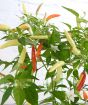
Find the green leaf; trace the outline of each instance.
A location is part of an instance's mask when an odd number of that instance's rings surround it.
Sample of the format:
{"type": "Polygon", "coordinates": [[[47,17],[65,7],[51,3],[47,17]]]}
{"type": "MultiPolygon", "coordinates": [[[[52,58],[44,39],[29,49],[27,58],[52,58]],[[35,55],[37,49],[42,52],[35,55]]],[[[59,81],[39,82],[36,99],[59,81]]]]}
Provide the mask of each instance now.
{"type": "Polygon", "coordinates": [[[24,99],[25,99],[24,96],[24,92],[22,88],[18,87],[14,87],[13,90],[13,95],[16,102],[16,105],[23,105],[24,99]]]}
{"type": "Polygon", "coordinates": [[[14,77],[11,75],[8,75],[4,76],[4,77],[0,79],[0,84],[3,84],[12,82],[13,84],[14,80],[14,77]]]}
{"type": "Polygon", "coordinates": [[[9,62],[0,60],[0,65],[4,64],[5,65],[4,68],[5,70],[8,66],[13,65],[11,64],[15,61],[9,62]]]}
{"type": "Polygon", "coordinates": [[[53,55],[55,59],[58,59],[64,61],[68,60],[70,56],[70,51],[67,49],[61,49],[61,50],[56,52],[52,51],[52,57],[53,55]]]}
{"type": "Polygon", "coordinates": [[[27,44],[26,43],[25,41],[27,40],[23,37],[22,37],[17,40],[23,45],[27,44]]]}
{"type": "Polygon", "coordinates": [[[55,70],[52,72],[47,72],[45,80],[46,79],[51,78],[55,76],[55,70]]]}
{"type": "Polygon", "coordinates": [[[55,97],[61,101],[64,101],[66,96],[65,92],[63,91],[53,91],[52,93],[54,97],[55,97]]]}
{"type": "Polygon", "coordinates": [[[18,73],[15,78],[18,79],[22,80],[21,79],[23,80],[24,79],[34,79],[38,80],[35,76],[31,75],[30,72],[25,70],[25,71],[18,73]]]}
{"type": "Polygon", "coordinates": [[[72,86],[72,82],[69,80],[67,80],[68,83],[71,88],[72,86]]]}
{"type": "Polygon", "coordinates": [[[71,31],[71,25],[67,23],[62,22],[68,27],[71,31]]]}
{"type": "Polygon", "coordinates": [[[79,79],[78,72],[78,70],[76,68],[73,72],[74,77],[78,79],[79,79]]]}
{"type": "Polygon", "coordinates": [[[19,45],[18,48],[19,53],[20,55],[23,49],[23,46],[21,45],[19,45]]]}
{"type": "Polygon", "coordinates": [[[74,97],[74,102],[76,103],[79,99],[79,97],[74,97]]]}
{"type": "Polygon", "coordinates": [[[52,44],[59,43],[60,39],[60,33],[56,30],[54,29],[51,36],[49,38],[49,43],[52,44]]]}
{"type": "Polygon", "coordinates": [[[58,89],[59,87],[62,88],[67,88],[67,86],[62,84],[56,86],[58,89]]]}
{"type": "Polygon", "coordinates": [[[51,97],[48,97],[40,102],[39,105],[41,105],[45,103],[47,103],[48,105],[48,103],[53,101],[54,99],[54,98],[50,96],[51,97]]]}
{"type": "Polygon", "coordinates": [[[73,70],[74,69],[69,69],[67,72],[67,80],[71,74],[73,70]]]}
{"type": "Polygon", "coordinates": [[[4,93],[2,98],[1,105],[5,105],[4,104],[11,94],[13,87],[8,87],[4,93]]]}
{"type": "Polygon", "coordinates": [[[79,15],[75,10],[62,6],[63,8],[67,10],[73,14],[77,17],[79,17],[79,15]]]}
{"type": "Polygon", "coordinates": [[[84,65],[84,69],[87,73],[88,75],[88,64],[86,62],[84,65]]]}
{"type": "Polygon", "coordinates": [[[75,61],[73,64],[74,69],[75,68],[80,64],[80,60],[75,61]]]}
{"type": "Polygon", "coordinates": [[[38,94],[35,87],[32,85],[33,86],[26,87],[24,88],[25,98],[27,101],[28,102],[33,105],[38,105],[38,94]]]}
{"type": "Polygon", "coordinates": [[[41,55],[45,57],[47,65],[50,63],[51,59],[51,53],[50,49],[48,49],[41,55]]]}

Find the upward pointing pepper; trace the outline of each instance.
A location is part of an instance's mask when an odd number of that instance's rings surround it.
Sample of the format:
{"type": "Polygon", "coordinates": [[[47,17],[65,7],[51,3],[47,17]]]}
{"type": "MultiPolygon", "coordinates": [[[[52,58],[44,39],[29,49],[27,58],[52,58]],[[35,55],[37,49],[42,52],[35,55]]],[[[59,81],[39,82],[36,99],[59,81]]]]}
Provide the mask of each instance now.
{"type": "Polygon", "coordinates": [[[88,100],[88,92],[87,91],[83,91],[83,96],[84,100],[88,100]]]}
{"type": "Polygon", "coordinates": [[[36,59],[35,48],[33,44],[32,47],[32,68],[33,72],[35,72],[37,68],[36,67],[36,59]]]}
{"type": "Polygon", "coordinates": [[[23,48],[22,52],[21,53],[20,57],[18,61],[19,64],[23,64],[26,56],[26,48],[23,48]]]}
{"type": "Polygon", "coordinates": [[[43,47],[42,43],[41,42],[38,46],[37,52],[36,53],[36,57],[39,58],[41,54],[41,51],[43,47]]]}
{"type": "Polygon", "coordinates": [[[53,18],[58,17],[61,15],[59,14],[53,14],[49,15],[46,19],[46,21],[47,21],[53,18]]]}
{"type": "Polygon", "coordinates": [[[80,75],[80,78],[77,84],[77,89],[79,92],[82,88],[84,84],[86,79],[86,74],[84,70],[80,75]]]}

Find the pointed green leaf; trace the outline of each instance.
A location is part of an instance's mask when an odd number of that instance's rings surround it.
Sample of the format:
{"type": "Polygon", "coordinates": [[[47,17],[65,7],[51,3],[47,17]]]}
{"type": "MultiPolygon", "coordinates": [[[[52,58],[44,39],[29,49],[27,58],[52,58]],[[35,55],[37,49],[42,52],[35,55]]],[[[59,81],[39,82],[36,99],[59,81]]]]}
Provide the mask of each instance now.
{"type": "Polygon", "coordinates": [[[4,77],[0,79],[0,84],[11,83],[9,82],[14,82],[14,77],[11,75],[8,75],[4,76],[4,77]]]}
{"type": "Polygon", "coordinates": [[[3,95],[1,103],[1,105],[5,105],[4,104],[11,94],[13,87],[8,87],[10,88],[7,88],[3,95]]]}
{"type": "Polygon", "coordinates": [[[32,105],[38,105],[38,94],[35,87],[33,85],[25,88],[24,87],[25,98],[27,101],[28,102],[32,105]]]}
{"type": "Polygon", "coordinates": [[[39,104],[40,105],[50,102],[51,102],[55,99],[54,98],[50,96],[51,97],[48,97],[41,101],[39,104]]]}
{"type": "Polygon", "coordinates": [[[18,87],[14,87],[13,90],[13,95],[16,102],[16,105],[23,105],[24,99],[24,92],[22,88],[18,87]]]}
{"type": "Polygon", "coordinates": [[[62,22],[68,27],[71,31],[71,25],[67,23],[62,22]]]}
{"type": "Polygon", "coordinates": [[[66,96],[64,91],[53,91],[52,93],[54,96],[55,97],[58,99],[62,101],[65,100],[65,96],[66,96]]]}
{"type": "Polygon", "coordinates": [[[77,17],[79,17],[79,15],[75,10],[62,6],[63,8],[67,10],[73,14],[77,17]]]}
{"type": "Polygon", "coordinates": [[[67,77],[68,79],[71,74],[73,70],[74,69],[69,69],[67,72],[67,77]]]}

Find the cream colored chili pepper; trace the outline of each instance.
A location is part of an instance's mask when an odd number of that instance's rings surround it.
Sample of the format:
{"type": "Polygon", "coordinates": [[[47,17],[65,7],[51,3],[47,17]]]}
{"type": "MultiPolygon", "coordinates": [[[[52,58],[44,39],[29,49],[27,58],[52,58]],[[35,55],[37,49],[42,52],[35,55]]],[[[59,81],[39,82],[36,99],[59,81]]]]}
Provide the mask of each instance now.
{"type": "Polygon", "coordinates": [[[27,103],[27,105],[32,105],[29,103],[27,103]]]}
{"type": "Polygon", "coordinates": [[[62,69],[63,71],[62,67],[58,67],[57,69],[56,78],[54,80],[55,82],[59,82],[62,76],[62,69]]]}
{"type": "Polygon", "coordinates": [[[31,26],[27,23],[19,25],[19,28],[25,30],[29,30],[30,34],[33,35],[33,32],[31,26]]]}
{"type": "Polygon", "coordinates": [[[80,50],[75,47],[73,47],[72,50],[73,54],[77,55],[81,55],[81,54],[80,50]]]}
{"type": "Polygon", "coordinates": [[[5,31],[10,30],[10,27],[9,26],[4,24],[0,24],[0,31],[5,31]]]}
{"type": "Polygon", "coordinates": [[[23,64],[26,56],[26,48],[23,48],[22,52],[21,53],[20,57],[18,61],[19,64],[23,64]]]}
{"type": "Polygon", "coordinates": [[[26,7],[23,1],[22,4],[22,9],[24,14],[28,14],[26,7]]]}
{"type": "Polygon", "coordinates": [[[20,45],[20,44],[17,39],[12,39],[14,40],[10,40],[6,42],[2,45],[0,45],[0,49],[2,49],[13,46],[17,46],[20,45]]]}
{"type": "Polygon", "coordinates": [[[67,40],[73,49],[73,47],[76,47],[75,43],[70,34],[66,31],[64,31],[66,36],[67,40]]]}
{"type": "Polygon", "coordinates": [[[49,70],[49,72],[51,72],[58,68],[63,66],[65,63],[64,61],[59,61],[53,65],[49,70]]]}
{"type": "Polygon", "coordinates": [[[76,45],[70,34],[66,31],[65,32],[65,33],[67,40],[69,43],[71,45],[73,54],[77,55],[81,55],[81,53],[79,49],[77,49],[76,45]]]}
{"type": "Polygon", "coordinates": [[[32,39],[48,39],[48,35],[34,35],[29,37],[32,39]]]}

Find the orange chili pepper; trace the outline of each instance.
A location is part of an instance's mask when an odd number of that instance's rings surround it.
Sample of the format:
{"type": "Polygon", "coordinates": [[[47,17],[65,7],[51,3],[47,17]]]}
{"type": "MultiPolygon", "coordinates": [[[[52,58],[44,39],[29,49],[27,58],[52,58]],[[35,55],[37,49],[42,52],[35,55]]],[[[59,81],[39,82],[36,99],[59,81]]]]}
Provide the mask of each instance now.
{"type": "Polygon", "coordinates": [[[32,47],[32,66],[33,70],[32,68],[33,72],[35,72],[37,68],[36,67],[36,59],[35,48],[33,44],[32,47]]]}
{"type": "Polygon", "coordinates": [[[41,51],[43,47],[42,43],[41,42],[38,46],[38,48],[36,53],[36,57],[38,57],[39,58],[41,54],[41,51]]]}
{"type": "Polygon", "coordinates": [[[28,67],[26,65],[22,65],[21,67],[20,65],[20,68],[25,69],[28,67]]]}
{"type": "Polygon", "coordinates": [[[86,79],[86,75],[85,71],[83,71],[80,76],[80,79],[77,84],[77,89],[79,92],[82,88],[84,84],[86,79]]]}
{"type": "Polygon", "coordinates": [[[83,96],[84,100],[88,100],[88,93],[85,91],[83,91],[83,96]]]}
{"type": "Polygon", "coordinates": [[[46,21],[47,21],[53,18],[60,16],[60,14],[53,14],[49,15],[46,19],[46,21]]]}

